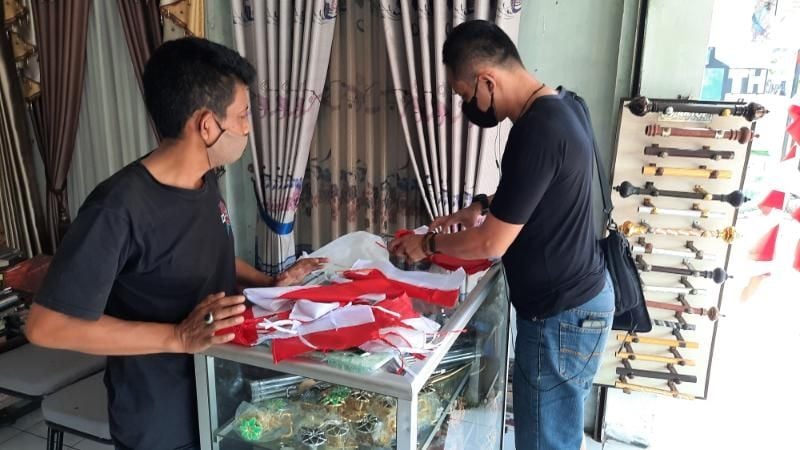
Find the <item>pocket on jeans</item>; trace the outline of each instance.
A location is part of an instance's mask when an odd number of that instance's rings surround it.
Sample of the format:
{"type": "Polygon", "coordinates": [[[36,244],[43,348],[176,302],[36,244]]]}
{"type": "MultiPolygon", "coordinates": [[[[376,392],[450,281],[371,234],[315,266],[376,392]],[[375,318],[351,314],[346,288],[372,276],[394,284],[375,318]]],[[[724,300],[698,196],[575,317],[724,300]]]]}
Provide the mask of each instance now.
{"type": "Polygon", "coordinates": [[[561,320],[559,324],[559,372],[562,377],[586,388],[590,385],[599,366],[605,346],[606,340],[611,324],[613,312],[595,312],[575,311],[565,320],[561,320]]]}

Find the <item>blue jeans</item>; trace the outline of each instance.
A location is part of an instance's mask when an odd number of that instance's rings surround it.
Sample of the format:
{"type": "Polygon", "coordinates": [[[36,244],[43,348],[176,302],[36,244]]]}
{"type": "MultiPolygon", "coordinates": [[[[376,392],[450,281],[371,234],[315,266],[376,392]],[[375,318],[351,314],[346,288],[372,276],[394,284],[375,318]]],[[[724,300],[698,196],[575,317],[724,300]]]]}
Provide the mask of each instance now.
{"type": "Polygon", "coordinates": [[[599,366],[614,316],[614,291],[612,283],[607,273],[605,286],[598,295],[579,307],[565,311],[547,319],[532,320],[517,318],[517,331],[513,380],[513,403],[516,450],[528,450],[579,449],[583,438],[584,404],[599,366]]]}

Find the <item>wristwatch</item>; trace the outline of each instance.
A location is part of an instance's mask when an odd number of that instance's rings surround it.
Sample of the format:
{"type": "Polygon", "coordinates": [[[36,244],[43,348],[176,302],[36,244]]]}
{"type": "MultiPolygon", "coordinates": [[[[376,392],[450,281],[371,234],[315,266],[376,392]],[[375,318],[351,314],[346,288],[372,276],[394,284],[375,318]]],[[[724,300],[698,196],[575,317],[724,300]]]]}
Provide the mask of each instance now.
{"type": "Polygon", "coordinates": [[[485,216],[489,213],[489,209],[490,205],[488,196],[485,194],[477,194],[473,199],[473,203],[479,202],[481,205],[481,215],[485,216]]]}

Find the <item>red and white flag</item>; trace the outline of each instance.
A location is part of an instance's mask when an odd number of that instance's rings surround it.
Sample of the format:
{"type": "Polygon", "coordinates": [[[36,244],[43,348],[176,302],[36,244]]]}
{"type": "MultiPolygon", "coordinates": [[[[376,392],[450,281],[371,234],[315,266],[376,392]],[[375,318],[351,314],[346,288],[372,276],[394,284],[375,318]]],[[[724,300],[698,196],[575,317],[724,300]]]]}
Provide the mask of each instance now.
{"type": "Polygon", "coordinates": [[[399,270],[389,262],[357,261],[352,269],[344,272],[342,276],[352,281],[328,285],[308,287],[308,286],[256,288],[245,289],[244,294],[249,301],[269,311],[277,312],[286,309],[289,301],[308,300],[316,302],[328,302],[345,303],[363,300],[373,300],[381,296],[394,297],[406,293],[413,298],[417,298],[437,305],[450,308],[456,305],[460,291],[466,278],[466,273],[461,269],[445,274],[399,270]]]}

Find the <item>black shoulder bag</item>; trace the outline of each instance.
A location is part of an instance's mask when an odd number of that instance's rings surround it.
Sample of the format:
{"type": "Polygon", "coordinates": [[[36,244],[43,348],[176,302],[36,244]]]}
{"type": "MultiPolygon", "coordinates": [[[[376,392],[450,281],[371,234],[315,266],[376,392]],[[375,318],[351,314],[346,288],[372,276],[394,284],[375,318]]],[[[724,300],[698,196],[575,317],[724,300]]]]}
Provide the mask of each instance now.
{"type": "Polygon", "coordinates": [[[629,242],[618,229],[611,216],[613,206],[610,196],[610,187],[599,154],[588,109],[583,99],[575,94],[575,98],[582,107],[587,122],[588,130],[592,135],[594,148],[594,153],[599,182],[601,187],[607,236],[599,241],[604,254],[604,259],[615,289],[615,315],[611,329],[646,333],[652,330],[652,324],[645,303],[641,280],[632,254],[629,242]]]}

